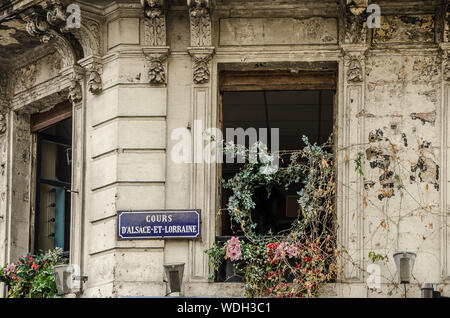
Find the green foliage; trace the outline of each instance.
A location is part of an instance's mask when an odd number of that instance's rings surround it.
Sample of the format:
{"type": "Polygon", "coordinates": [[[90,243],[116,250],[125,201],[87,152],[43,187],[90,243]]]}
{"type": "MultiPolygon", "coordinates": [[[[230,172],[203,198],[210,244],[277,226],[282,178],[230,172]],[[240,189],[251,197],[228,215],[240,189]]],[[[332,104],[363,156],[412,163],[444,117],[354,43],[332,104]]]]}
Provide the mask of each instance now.
{"type": "Polygon", "coordinates": [[[224,260],[226,254],[225,249],[219,246],[215,243],[214,242],[212,248],[208,249],[206,253],[209,257],[208,262],[210,267],[214,268],[214,272],[210,274],[209,280],[210,282],[214,281],[215,276],[214,276],[216,271],[217,272],[220,268],[220,267],[224,260]]]}
{"type": "Polygon", "coordinates": [[[375,253],[374,251],[370,251],[368,255],[368,256],[372,263],[376,263],[378,261],[383,261],[387,259],[387,256],[375,253]]]}
{"type": "Polygon", "coordinates": [[[245,240],[239,240],[238,247],[234,242],[232,251],[229,247],[230,241],[238,239],[234,238],[222,246],[215,244],[207,252],[211,266],[217,271],[226,259],[231,260],[236,274],[243,276],[246,284],[247,295],[251,297],[312,297],[317,295],[320,284],[332,278],[336,272],[335,259],[337,253],[334,226],[335,175],[333,155],[317,145],[310,144],[308,138],[304,136],[305,149],[282,154],[289,157],[289,162],[274,170],[271,165],[277,154],[269,154],[263,144],[256,144],[250,150],[229,144],[224,147],[224,153],[246,157],[246,163],[241,171],[228,180],[223,180],[224,188],[232,190],[227,206],[229,215],[245,236],[245,240]],[[299,209],[301,213],[289,231],[270,236],[257,235],[255,231],[256,225],[251,216],[256,207],[252,197],[258,188],[264,187],[270,197],[272,188],[276,185],[287,188],[294,183],[301,183],[303,187],[299,194],[299,209]],[[257,150],[261,160],[250,160],[257,150]]]}
{"type": "Polygon", "coordinates": [[[355,171],[356,171],[362,176],[364,176],[364,173],[362,169],[362,160],[364,156],[365,155],[361,152],[359,152],[358,155],[358,157],[354,160],[355,164],[355,171]]]}
{"type": "Polygon", "coordinates": [[[63,250],[58,248],[44,254],[34,255],[29,253],[23,256],[15,263],[7,265],[0,269],[0,282],[5,283],[8,288],[8,298],[53,298],[58,297],[52,269],[56,265],[65,263],[61,257],[63,250]]]}

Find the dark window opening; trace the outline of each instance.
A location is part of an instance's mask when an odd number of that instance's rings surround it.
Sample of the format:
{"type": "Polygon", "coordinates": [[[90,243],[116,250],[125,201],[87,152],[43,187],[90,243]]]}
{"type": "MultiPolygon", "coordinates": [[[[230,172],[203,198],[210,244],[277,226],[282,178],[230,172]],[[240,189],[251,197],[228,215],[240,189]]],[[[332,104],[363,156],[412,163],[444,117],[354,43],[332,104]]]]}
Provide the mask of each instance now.
{"type": "Polygon", "coordinates": [[[58,247],[68,252],[70,248],[71,191],[72,165],[72,118],[68,118],[57,122],[50,122],[51,125],[36,131],[36,137],[37,142],[36,149],[36,189],[35,218],[35,252],[44,251],[58,247]]]}
{"type": "MultiPolygon", "coordinates": [[[[226,128],[256,128],[257,132],[259,128],[279,128],[279,150],[297,150],[305,147],[301,136],[306,135],[311,143],[316,143],[320,145],[327,142],[333,131],[334,117],[334,90],[267,91],[248,91],[240,92],[228,91],[222,93],[222,128],[226,139],[226,128]]],[[[253,196],[256,207],[252,214],[253,221],[257,224],[256,234],[267,235],[269,231],[275,235],[290,228],[292,224],[297,218],[299,213],[298,194],[302,187],[301,183],[291,185],[287,190],[282,186],[274,187],[268,199],[266,189],[260,188],[253,196]]],[[[227,212],[223,210],[221,221],[221,235],[226,237],[241,234],[238,224],[233,224],[227,212]]],[[[222,166],[222,179],[229,180],[242,168],[243,164],[233,163],[226,163],[225,157],[222,166]]],[[[221,192],[221,209],[226,209],[228,200],[232,193],[222,187],[221,192]]],[[[281,158],[280,166],[287,161],[290,157],[281,158]]],[[[247,139],[245,147],[250,146],[247,139]]]]}

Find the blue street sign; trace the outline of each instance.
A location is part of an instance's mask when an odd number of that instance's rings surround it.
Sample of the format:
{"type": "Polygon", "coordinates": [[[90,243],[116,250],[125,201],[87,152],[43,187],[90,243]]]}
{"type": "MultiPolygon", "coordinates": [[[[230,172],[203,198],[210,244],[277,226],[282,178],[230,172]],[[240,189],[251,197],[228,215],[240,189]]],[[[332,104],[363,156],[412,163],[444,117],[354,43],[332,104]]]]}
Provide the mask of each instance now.
{"type": "Polygon", "coordinates": [[[119,211],[117,223],[118,225],[118,239],[123,240],[148,239],[164,239],[177,238],[194,239],[200,237],[200,210],[165,210],[161,211],[119,211]]]}

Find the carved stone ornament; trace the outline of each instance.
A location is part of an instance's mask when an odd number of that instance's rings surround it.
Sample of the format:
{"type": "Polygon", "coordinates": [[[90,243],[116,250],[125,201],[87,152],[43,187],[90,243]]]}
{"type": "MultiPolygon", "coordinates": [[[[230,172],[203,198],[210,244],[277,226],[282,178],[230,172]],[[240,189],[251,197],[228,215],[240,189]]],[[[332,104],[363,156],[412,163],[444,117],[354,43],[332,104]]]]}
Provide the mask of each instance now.
{"type": "Polygon", "coordinates": [[[212,42],[211,35],[211,28],[210,5],[210,0],[187,0],[187,2],[190,14],[191,43],[191,46],[196,47],[211,46],[212,42]]]}
{"type": "Polygon", "coordinates": [[[209,82],[210,78],[210,62],[212,58],[212,53],[208,54],[193,54],[193,80],[195,84],[205,84],[209,82]]]}
{"type": "Polygon", "coordinates": [[[366,23],[368,16],[366,10],[366,6],[362,6],[359,4],[354,3],[354,1],[350,0],[350,4],[348,4],[344,7],[341,8],[341,12],[344,25],[344,43],[350,44],[365,43],[367,39],[367,30],[366,23]]]}
{"type": "Polygon", "coordinates": [[[47,22],[51,25],[55,27],[60,29],[61,32],[67,32],[66,25],[68,17],[66,13],[66,11],[62,4],[59,1],[55,0],[47,0],[43,6],[43,7],[47,12],[47,22]]]}
{"type": "Polygon", "coordinates": [[[141,0],[141,4],[144,9],[144,14],[145,18],[144,22],[145,26],[144,33],[146,44],[152,46],[166,46],[166,20],[164,6],[164,0],[141,0]]]}
{"type": "Polygon", "coordinates": [[[442,51],[442,65],[444,66],[443,75],[445,81],[449,82],[450,80],[450,63],[448,59],[448,52],[446,51],[442,51]]]}
{"type": "Polygon", "coordinates": [[[359,83],[363,81],[363,76],[362,65],[360,60],[361,59],[356,56],[348,56],[347,58],[346,56],[347,76],[347,81],[351,83],[359,83]]]}
{"type": "Polygon", "coordinates": [[[167,53],[158,53],[156,54],[146,54],[146,58],[149,63],[149,69],[148,73],[150,85],[151,84],[157,85],[166,84],[166,76],[165,63],[167,59],[167,53]]]}
{"type": "Polygon", "coordinates": [[[47,34],[50,29],[50,26],[43,15],[35,10],[34,8],[30,8],[26,13],[22,13],[20,16],[26,24],[26,29],[29,34],[34,37],[39,37],[41,42],[48,43],[51,37],[47,34]]]}
{"type": "Polygon", "coordinates": [[[88,85],[88,89],[92,94],[97,95],[101,93],[103,88],[102,85],[102,80],[101,76],[102,70],[102,66],[100,63],[94,62],[89,66],[88,65],[87,69],[89,76],[87,84],[88,85]]]}
{"type": "Polygon", "coordinates": [[[73,76],[70,83],[69,89],[69,93],[68,98],[73,104],[81,102],[83,97],[82,92],[82,87],[80,83],[80,80],[78,76],[73,76]]]}

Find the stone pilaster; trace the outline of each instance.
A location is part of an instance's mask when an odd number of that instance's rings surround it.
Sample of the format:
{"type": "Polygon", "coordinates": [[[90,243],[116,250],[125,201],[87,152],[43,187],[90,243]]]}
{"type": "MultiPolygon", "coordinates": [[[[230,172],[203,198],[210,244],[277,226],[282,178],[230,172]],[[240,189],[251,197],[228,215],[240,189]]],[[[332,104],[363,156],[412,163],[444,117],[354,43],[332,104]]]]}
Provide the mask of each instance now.
{"type": "Polygon", "coordinates": [[[194,84],[205,84],[209,83],[210,77],[211,62],[214,52],[214,48],[212,45],[212,32],[211,9],[211,5],[209,0],[187,0],[190,17],[190,30],[191,46],[187,49],[192,58],[193,66],[193,80],[194,84]]]}
{"type": "Polygon", "coordinates": [[[353,168],[354,160],[363,151],[360,145],[364,143],[364,134],[365,128],[364,117],[356,116],[364,110],[365,91],[364,87],[365,75],[365,54],[368,48],[364,43],[362,44],[342,44],[344,77],[344,122],[341,123],[341,132],[342,138],[338,147],[340,149],[344,149],[338,155],[338,160],[339,168],[344,173],[339,177],[343,178],[342,182],[347,187],[341,187],[338,197],[341,205],[339,209],[342,226],[339,240],[348,252],[351,261],[344,263],[343,281],[363,282],[364,278],[364,221],[363,217],[364,205],[362,199],[363,184],[364,182],[363,177],[353,168]]]}
{"type": "Polygon", "coordinates": [[[445,42],[440,44],[440,46],[442,57],[442,75],[443,95],[440,112],[441,116],[441,129],[440,133],[441,139],[441,158],[442,166],[440,178],[441,182],[440,183],[440,202],[442,214],[441,217],[441,235],[440,239],[441,243],[441,254],[442,274],[445,280],[450,280],[450,233],[449,229],[450,223],[450,204],[449,200],[450,194],[450,182],[448,169],[450,169],[450,140],[449,136],[450,118],[449,108],[450,106],[450,63],[449,59],[450,53],[450,43],[445,42]]]}

